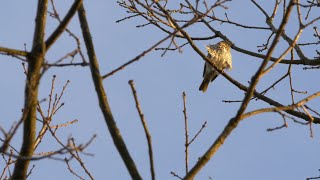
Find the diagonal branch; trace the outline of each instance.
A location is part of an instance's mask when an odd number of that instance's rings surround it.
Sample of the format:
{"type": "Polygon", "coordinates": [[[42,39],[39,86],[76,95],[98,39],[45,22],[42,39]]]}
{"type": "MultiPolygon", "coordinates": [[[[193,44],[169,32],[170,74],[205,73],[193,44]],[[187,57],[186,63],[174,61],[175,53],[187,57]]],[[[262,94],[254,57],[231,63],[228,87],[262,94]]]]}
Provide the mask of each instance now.
{"type": "Polygon", "coordinates": [[[237,113],[235,117],[231,119],[223,131],[207,151],[199,160],[197,163],[184,178],[185,179],[189,180],[190,179],[194,179],[195,175],[202,169],[218,150],[222,145],[226,139],[237,126],[241,120],[241,118],[248,105],[250,101],[250,98],[253,96],[255,88],[259,81],[262,72],[266,66],[272,54],[272,53],[276,46],[287,23],[291,13],[291,11],[294,5],[294,0],[291,0],[287,8],[286,14],[285,15],[282,20],[281,24],[277,33],[265,58],[260,67],[256,73],[252,78],[252,80],[247,92],[245,96],[242,104],[237,113]]]}
{"type": "MultiPolygon", "coordinates": [[[[308,60],[310,61],[298,60],[294,60],[284,59],[279,62],[279,63],[283,64],[287,64],[304,65],[319,65],[320,63],[320,58],[317,58],[313,59],[308,60]]],[[[245,54],[263,59],[267,58],[266,57],[265,55],[257,53],[243,49],[233,44],[231,48],[237,51],[245,54]]],[[[203,19],[201,21],[212,31],[216,34],[221,38],[225,40],[229,40],[228,39],[224,34],[219,31],[216,30],[210,26],[208,22],[203,19]]],[[[272,61],[274,62],[278,60],[278,58],[272,57],[270,57],[270,61],[272,61]]]]}
{"type": "Polygon", "coordinates": [[[75,14],[82,3],[82,0],[75,0],[75,1],[66,15],[62,21],[59,25],[46,41],[45,43],[46,45],[46,50],[48,50],[54,43],[58,38],[64,31],[71,20],[72,18],[75,14]]]}
{"type": "Polygon", "coordinates": [[[107,125],[114,143],[124,162],[130,174],[132,179],[138,180],[142,179],[130,154],[127,148],[119,130],[114,119],[108,102],[107,97],[102,81],[99,68],[98,60],[96,56],[88,24],[84,7],[81,5],[78,10],[78,13],[82,32],[87,50],[88,55],[90,63],[91,74],[98,98],[99,102],[100,108],[103,114],[107,125]]]}
{"type": "MultiPolygon", "coordinates": [[[[292,61],[293,60],[284,59],[279,62],[279,63],[284,64],[306,65],[312,65],[312,66],[320,64],[320,58],[305,60],[306,58],[301,51],[302,57],[303,55],[304,59],[300,58],[292,61]]],[[[244,49],[233,44],[231,48],[239,52],[255,57],[262,58],[260,59],[265,59],[266,57],[265,55],[258,53],[257,53],[244,49]]],[[[215,30],[214,28],[210,26],[208,22],[203,19],[200,20],[212,31],[218,36],[225,40],[229,40],[228,39],[224,34],[219,31],[215,30]]],[[[189,7],[197,14],[203,15],[203,13],[192,8],[191,4],[189,4],[189,7]]],[[[270,57],[270,61],[272,61],[274,62],[278,60],[278,58],[272,57],[270,57]]],[[[294,41],[285,35],[287,40],[287,42],[292,42],[294,41]]],[[[319,19],[317,18],[307,24],[309,24],[314,22],[319,19]]],[[[267,13],[262,9],[262,12],[268,17],[267,13]]],[[[272,32],[276,33],[277,31],[277,29],[273,29],[274,31],[272,32]]],[[[215,17],[209,17],[209,18],[213,19],[211,18],[215,19],[215,17]]],[[[306,25],[302,27],[302,29],[306,27],[306,25]]],[[[296,48],[300,49],[299,47],[293,46],[296,48]]]]}
{"type": "MultiPolygon", "coordinates": [[[[200,16],[198,16],[194,18],[180,27],[175,25],[174,31],[164,38],[152,46],[148,49],[143,52],[131,60],[122,65],[114,70],[102,76],[104,80],[106,78],[107,78],[112,75],[128,66],[129,65],[139,60],[148,53],[150,52],[159,45],[174,35],[175,38],[176,34],[180,34],[179,32],[195,23],[196,22],[201,19],[215,7],[218,5],[215,5],[211,7],[207,12],[200,16]]],[[[213,38],[218,37],[216,36],[212,36],[213,38]]],[[[193,38],[189,37],[191,40],[192,42],[192,39],[193,38]]],[[[139,3],[140,3],[138,0],[136,1],[139,3]]],[[[149,7],[148,9],[150,11],[151,11],[149,7]]]]}
{"type": "MultiPolygon", "coordinates": [[[[200,49],[193,43],[191,38],[190,37],[187,33],[184,34],[191,47],[208,63],[212,65],[210,66],[214,66],[204,53],[202,53],[200,49]]],[[[269,98],[256,91],[254,91],[254,96],[258,98],[271,105],[278,107],[285,106],[280,103],[269,98]]],[[[234,85],[238,87],[240,89],[246,92],[248,91],[248,87],[247,87],[235,80],[231,77],[218,69],[217,69],[226,79],[234,85]]],[[[303,119],[309,122],[309,118],[307,114],[300,112],[292,110],[286,110],[286,112],[292,115],[303,119]]],[[[201,21],[209,27],[216,35],[225,40],[229,41],[229,39],[221,33],[221,32],[214,29],[203,19],[201,21]]],[[[318,118],[314,117],[316,120],[312,122],[318,124],[320,123],[320,118],[318,118]]],[[[270,60],[274,61],[278,61],[277,60],[276,58],[271,58],[270,56],[270,60]]],[[[234,45],[232,45],[232,48],[234,49],[238,48],[234,45]]],[[[267,56],[261,55],[260,59],[261,58],[265,58],[267,56]]],[[[289,61],[293,61],[294,62],[299,60],[288,60],[289,61]]],[[[287,61],[287,60],[283,60],[280,62],[286,61],[287,61]]],[[[255,54],[260,55],[260,54],[255,53],[255,54]]],[[[320,63],[320,59],[319,62],[317,63],[320,63]]]]}
{"type": "MultiPolygon", "coordinates": [[[[201,50],[195,45],[190,37],[185,31],[181,29],[180,31],[184,36],[189,43],[192,48],[208,63],[212,65],[214,68],[214,64],[209,60],[205,54],[201,52],[201,50]]],[[[271,99],[266,96],[262,95],[262,94],[255,91],[254,90],[253,95],[256,97],[271,105],[278,107],[285,106],[280,103],[271,99]]],[[[230,82],[234,85],[238,87],[240,89],[246,92],[247,92],[249,88],[247,87],[235,80],[231,77],[218,69],[215,69],[218,71],[230,82]]],[[[307,121],[311,120],[310,119],[307,114],[299,112],[292,110],[286,110],[286,112],[292,115],[303,119],[307,121]]],[[[225,36],[219,31],[212,29],[215,34],[225,40],[230,40],[225,36]]],[[[320,118],[318,118],[314,117],[315,120],[312,122],[318,124],[320,123],[320,118]]],[[[200,20],[206,24],[208,23],[204,20],[202,19],[200,20]]],[[[176,23],[175,25],[178,27],[179,27],[176,23]]],[[[174,23],[175,23],[175,21],[171,21],[174,23]]],[[[231,46],[234,47],[234,46],[235,45],[231,46]]]]}
{"type": "MultiPolygon", "coordinates": [[[[279,32],[279,29],[276,29],[273,24],[272,21],[272,20],[269,16],[263,9],[255,0],[251,0],[251,2],[255,4],[263,13],[266,17],[266,22],[269,26],[272,32],[274,33],[279,32]]],[[[310,61],[303,53],[299,46],[299,45],[296,44],[294,47],[298,55],[302,61],[306,62],[310,61]]],[[[293,43],[293,40],[283,31],[281,34],[282,38],[290,45],[294,44],[293,43]]]]}
{"type": "Polygon", "coordinates": [[[137,110],[139,114],[141,122],[143,126],[145,133],[148,144],[148,151],[150,164],[151,178],[152,180],[156,180],[155,179],[154,162],[152,146],[152,139],[148,129],[147,124],[145,120],[144,115],[140,106],[139,100],[138,99],[136,90],[134,84],[133,80],[130,80],[129,83],[131,87],[134,98],[136,105],[137,110]]]}

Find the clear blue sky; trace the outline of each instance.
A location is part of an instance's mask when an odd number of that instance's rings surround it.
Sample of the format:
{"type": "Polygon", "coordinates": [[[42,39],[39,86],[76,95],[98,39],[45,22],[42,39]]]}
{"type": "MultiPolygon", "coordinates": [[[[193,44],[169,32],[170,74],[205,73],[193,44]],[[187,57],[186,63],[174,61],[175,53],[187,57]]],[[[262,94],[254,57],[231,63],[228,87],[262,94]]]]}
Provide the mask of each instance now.
{"type": "MultiPolygon", "coordinates": [[[[150,179],[147,143],[127,80],[134,79],[139,99],[152,136],[157,179],[177,179],[169,173],[173,171],[181,176],[184,176],[184,137],[182,91],[187,93],[187,110],[191,138],[206,120],[207,126],[190,148],[190,168],[208,148],[223,129],[229,120],[234,117],[240,104],[236,103],[223,103],[222,100],[242,100],[245,94],[222,77],[218,77],[205,94],[197,90],[202,80],[203,60],[188,46],[184,46],[183,53],[169,52],[162,58],[160,52],[152,52],[139,61],[104,81],[111,109],[132,156],[143,178],[150,179]]],[[[314,125],[314,138],[309,138],[309,128],[288,121],[289,128],[267,133],[266,129],[282,125],[282,118],[278,114],[270,113],[244,119],[218,152],[195,178],[200,180],[212,178],[216,180],[238,179],[243,180],[281,180],[286,179],[299,180],[319,175],[320,161],[319,127],[314,125]]],[[[49,95],[52,75],[57,75],[56,90],[58,94],[67,80],[71,81],[63,98],[65,105],[54,118],[53,125],[78,119],[79,123],[60,129],[58,134],[64,143],[72,135],[78,144],[87,142],[95,133],[99,137],[85,150],[95,156],[80,155],[95,179],[131,179],[114,146],[100,110],[88,67],[51,68],[41,80],[39,100],[49,95]]],[[[120,23],[114,22],[128,15],[115,2],[98,0],[93,2],[86,1],[85,6],[92,35],[102,74],[109,72],[136,56],[164,37],[164,33],[152,26],[138,29],[134,27],[146,22],[138,18],[120,23]]],[[[0,9],[0,46],[23,49],[26,42],[27,51],[31,49],[36,8],[36,2],[11,0],[2,2],[0,9]]],[[[20,60],[0,55],[0,125],[7,130],[21,115],[25,77],[20,60]]],[[[239,46],[257,52],[256,46],[265,43],[269,33],[244,30],[229,25],[215,26],[239,46]]],[[[30,178],[35,180],[78,179],[68,171],[65,162],[51,160],[34,161],[35,168],[30,178]]],[[[265,26],[265,17],[248,1],[233,1],[229,7],[229,19],[251,25],[265,26]]],[[[233,70],[227,73],[246,86],[262,60],[241,54],[233,50],[233,70]]],[[[304,71],[301,66],[293,66],[294,87],[298,90],[307,91],[309,95],[320,90],[317,70],[304,71]]],[[[55,61],[76,48],[74,42],[68,35],[64,34],[46,56],[46,61],[55,61]]],[[[267,95],[286,105],[291,103],[289,80],[286,79],[267,95]]],[[[287,66],[279,65],[261,80],[257,88],[259,92],[270,85],[287,71],[287,66]]],[[[55,150],[61,148],[50,136],[46,136],[36,153],[55,150]]],[[[212,36],[204,26],[194,26],[186,31],[197,36],[212,36]]],[[[77,15],[68,27],[77,35],[81,36],[77,15]]],[[[71,2],[56,4],[62,18],[70,6],[71,2]]],[[[269,107],[265,102],[253,101],[247,110],[269,107]]],[[[47,37],[57,25],[55,19],[48,18],[47,37]]],[[[205,45],[220,41],[216,40],[196,42],[200,49],[205,53],[205,45]]],[[[77,173],[88,179],[76,161],[71,164],[77,173]]],[[[271,12],[274,2],[257,1],[271,12]]],[[[22,139],[20,130],[13,142],[18,149],[22,139]]],[[[287,31],[289,35],[296,33],[296,24],[291,23],[287,31]]],[[[309,105],[319,110],[319,100],[312,100],[309,105]]],[[[311,37],[310,33],[303,36],[300,42],[308,41],[311,37]]],[[[311,59],[315,56],[314,50],[305,49],[311,59]]],[[[281,43],[276,54],[286,49],[285,43],[281,43]]],[[[220,8],[216,15],[222,18],[224,12],[220,8]]],[[[297,101],[307,95],[295,95],[297,101]]],[[[0,159],[0,169],[4,168],[4,161],[0,159]]],[[[312,14],[319,16],[315,8],[312,14]]],[[[80,62],[80,57],[74,60],[80,62]]],[[[161,46],[166,47],[168,42],[161,46]]],[[[315,25],[319,27],[319,22],[315,25]]]]}

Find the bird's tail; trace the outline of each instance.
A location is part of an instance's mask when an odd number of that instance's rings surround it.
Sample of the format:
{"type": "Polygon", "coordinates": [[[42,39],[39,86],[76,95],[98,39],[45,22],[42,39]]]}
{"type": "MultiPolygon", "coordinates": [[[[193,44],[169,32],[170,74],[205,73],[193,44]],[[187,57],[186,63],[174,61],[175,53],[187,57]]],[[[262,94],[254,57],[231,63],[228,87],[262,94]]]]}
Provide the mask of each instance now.
{"type": "Polygon", "coordinates": [[[208,87],[209,83],[216,79],[218,77],[219,73],[216,73],[212,75],[214,76],[210,78],[207,76],[205,76],[199,88],[199,92],[200,91],[206,92],[206,91],[208,87]]]}
{"type": "Polygon", "coordinates": [[[207,89],[210,82],[210,79],[206,78],[204,78],[199,88],[200,91],[206,92],[207,89]]]}

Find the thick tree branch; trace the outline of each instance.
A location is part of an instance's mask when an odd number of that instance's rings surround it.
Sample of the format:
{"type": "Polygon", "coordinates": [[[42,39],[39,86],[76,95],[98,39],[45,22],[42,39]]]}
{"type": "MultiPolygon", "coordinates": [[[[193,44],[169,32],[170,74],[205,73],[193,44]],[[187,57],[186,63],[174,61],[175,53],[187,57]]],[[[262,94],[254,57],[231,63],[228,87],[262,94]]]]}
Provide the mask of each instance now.
{"type": "Polygon", "coordinates": [[[98,60],[96,56],[93,43],[91,34],[89,28],[84,7],[81,5],[78,10],[78,13],[82,32],[87,50],[88,56],[89,57],[91,73],[94,84],[98,98],[99,102],[100,108],[103,114],[107,125],[114,143],[124,162],[130,174],[132,179],[137,180],[142,179],[130,154],[127,148],[119,130],[114,119],[108,102],[106,93],[102,82],[102,78],[100,74],[98,60]]]}
{"type": "Polygon", "coordinates": [[[23,51],[15,49],[8,48],[4,47],[0,47],[0,52],[3,53],[7,54],[8,55],[24,56],[25,58],[28,54],[28,52],[23,51]]]}
{"type": "MultiPolygon", "coordinates": [[[[28,63],[29,61],[27,79],[25,87],[25,101],[23,113],[23,120],[24,124],[23,135],[23,141],[22,146],[20,152],[20,156],[25,157],[32,157],[34,149],[35,140],[36,132],[36,111],[38,96],[38,89],[40,78],[40,70],[44,61],[45,51],[46,51],[44,41],[45,30],[47,13],[48,0],[44,0],[42,1],[38,1],[38,5],[36,19],[32,51],[27,57],[28,63]]],[[[18,158],[16,162],[13,174],[11,179],[26,179],[27,175],[28,168],[30,160],[18,158]]]]}

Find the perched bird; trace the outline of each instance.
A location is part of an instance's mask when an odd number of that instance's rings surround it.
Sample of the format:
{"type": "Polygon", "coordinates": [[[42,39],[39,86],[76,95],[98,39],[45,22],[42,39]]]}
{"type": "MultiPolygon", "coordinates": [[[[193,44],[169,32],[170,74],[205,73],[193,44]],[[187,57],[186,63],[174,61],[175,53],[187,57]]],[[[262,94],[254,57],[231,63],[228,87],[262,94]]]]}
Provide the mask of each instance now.
{"type": "MultiPolygon", "coordinates": [[[[232,68],[232,58],[230,50],[230,43],[226,41],[222,41],[218,43],[213,45],[206,46],[208,52],[207,56],[210,60],[218,69],[222,71],[227,68],[231,70],[232,68]]],[[[208,84],[214,80],[220,73],[212,67],[209,63],[205,62],[203,74],[204,79],[203,80],[199,88],[199,90],[204,92],[208,89],[208,84]]]]}

